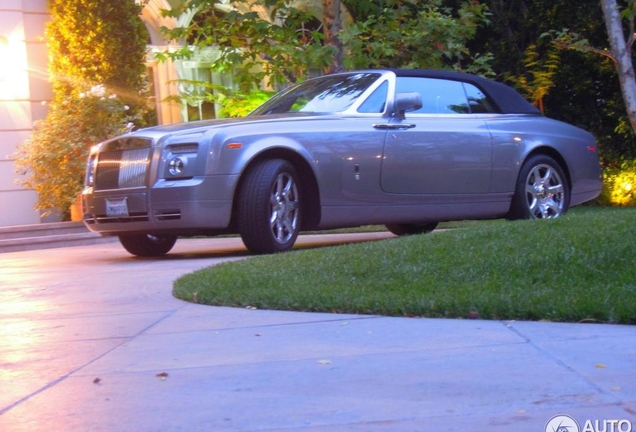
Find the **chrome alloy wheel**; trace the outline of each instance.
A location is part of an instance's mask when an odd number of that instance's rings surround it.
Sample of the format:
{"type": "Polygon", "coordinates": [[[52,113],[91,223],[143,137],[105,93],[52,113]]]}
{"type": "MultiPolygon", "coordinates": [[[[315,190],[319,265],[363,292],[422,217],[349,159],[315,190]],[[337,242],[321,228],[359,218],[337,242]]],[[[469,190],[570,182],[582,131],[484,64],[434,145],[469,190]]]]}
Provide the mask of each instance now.
{"type": "Polygon", "coordinates": [[[296,235],[299,216],[299,207],[297,186],[293,177],[289,173],[283,172],[278,175],[273,185],[270,201],[271,207],[270,224],[270,228],[274,238],[277,243],[283,244],[287,242],[296,235]]]}
{"type": "Polygon", "coordinates": [[[531,217],[539,219],[546,218],[555,218],[561,216],[564,212],[566,208],[565,203],[565,189],[563,184],[563,180],[555,168],[546,164],[535,165],[529,173],[526,180],[526,196],[528,208],[531,217]]]}

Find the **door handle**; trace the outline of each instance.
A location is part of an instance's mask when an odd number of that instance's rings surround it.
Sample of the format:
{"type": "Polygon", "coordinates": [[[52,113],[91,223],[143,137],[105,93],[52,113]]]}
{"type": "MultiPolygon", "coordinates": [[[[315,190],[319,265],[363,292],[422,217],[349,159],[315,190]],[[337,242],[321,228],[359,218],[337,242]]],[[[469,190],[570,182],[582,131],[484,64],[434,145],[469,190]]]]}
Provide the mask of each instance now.
{"type": "Polygon", "coordinates": [[[405,123],[401,123],[399,124],[373,124],[373,127],[377,129],[385,130],[389,130],[408,129],[413,128],[417,125],[413,124],[405,123]]]}

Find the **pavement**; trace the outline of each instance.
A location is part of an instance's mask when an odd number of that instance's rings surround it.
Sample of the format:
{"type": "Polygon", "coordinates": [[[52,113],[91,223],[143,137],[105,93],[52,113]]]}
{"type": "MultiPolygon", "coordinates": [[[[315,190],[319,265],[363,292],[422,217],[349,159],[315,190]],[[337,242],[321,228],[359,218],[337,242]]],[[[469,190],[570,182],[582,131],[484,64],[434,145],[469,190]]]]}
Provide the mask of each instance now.
{"type": "MultiPolygon", "coordinates": [[[[636,425],[636,326],[410,318],[289,312],[202,306],[179,301],[171,296],[172,282],[181,275],[216,263],[248,257],[239,239],[179,239],[172,253],[160,259],[134,259],[116,243],[0,254],[0,432],[34,431],[304,431],[552,431],[602,431],[625,431],[636,425]]],[[[303,236],[298,243],[302,247],[384,239],[387,233],[334,236],[303,236]]]]}

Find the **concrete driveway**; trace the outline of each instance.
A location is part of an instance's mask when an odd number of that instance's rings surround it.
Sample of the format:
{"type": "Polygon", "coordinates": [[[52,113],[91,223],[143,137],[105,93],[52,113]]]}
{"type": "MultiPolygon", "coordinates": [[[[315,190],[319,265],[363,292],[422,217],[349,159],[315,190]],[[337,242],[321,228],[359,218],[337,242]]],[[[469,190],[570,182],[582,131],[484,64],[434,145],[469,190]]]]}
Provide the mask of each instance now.
{"type": "MultiPolygon", "coordinates": [[[[185,303],[171,297],[172,280],[189,271],[246,256],[242,244],[236,239],[180,240],[171,254],[161,259],[134,259],[116,243],[4,254],[0,255],[0,431],[429,431],[556,431],[555,424],[566,425],[573,417],[582,432],[587,424],[623,431],[633,424],[636,431],[636,328],[629,326],[393,318],[370,316],[315,314],[210,307],[185,303]],[[549,423],[552,416],[569,415],[549,423]]],[[[382,233],[344,237],[302,236],[300,245],[379,239],[390,235],[382,233]]]]}

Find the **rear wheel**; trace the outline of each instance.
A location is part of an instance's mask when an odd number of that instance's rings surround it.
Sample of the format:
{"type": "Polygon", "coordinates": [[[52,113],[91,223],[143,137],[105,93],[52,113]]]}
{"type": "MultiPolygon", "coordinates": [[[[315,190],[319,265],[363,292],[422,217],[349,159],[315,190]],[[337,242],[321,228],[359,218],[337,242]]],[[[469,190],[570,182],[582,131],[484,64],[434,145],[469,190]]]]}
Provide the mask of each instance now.
{"type": "Polygon", "coordinates": [[[130,254],[142,257],[156,257],[165,255],[172,249],[177,240],[177,236],[171,235],[159,235],[143,234],[141,235],[123,235],[119,236],[120,243],[130,254]]]}
{"type": "Polygon", "coordinates": [[[238,204],[238,225],[241,238],[251,253],[260,254],[282,252],[290,250],[294,244],[299,234],[301,214],[301,200],[297,173],[292,164],[285,160],[277,159],[261,161],[248,171],[239,191],[238,204]]]}
{"type": "Polygon", "coordinates": [[[438,226],[438,222],[429,222],[431,223],[417,224],[389,224],[385,227],[392,233],[398,236],[412,235],[421,234],[427,233],[432,231],[438,226]]]}
{"type": "Polygon", "coordinates": [[[556,218],[561,216],[568,210],[570,199],[570,189],[563,171],[559,164],[549,156],[537,155],[532,157],[523,165],[519,175],[508,218],[513,219],[537,219],[556,218]]]}

